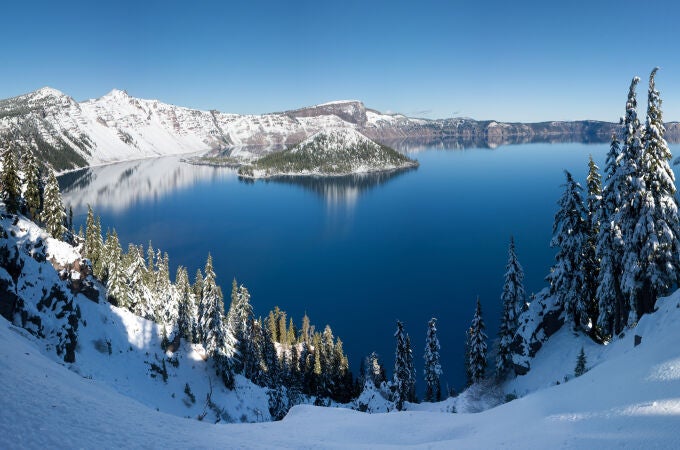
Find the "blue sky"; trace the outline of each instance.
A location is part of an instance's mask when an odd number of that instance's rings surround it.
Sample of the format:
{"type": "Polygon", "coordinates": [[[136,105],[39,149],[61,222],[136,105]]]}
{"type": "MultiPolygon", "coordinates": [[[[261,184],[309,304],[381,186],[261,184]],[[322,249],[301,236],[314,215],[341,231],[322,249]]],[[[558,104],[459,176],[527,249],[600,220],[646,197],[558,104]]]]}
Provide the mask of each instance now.
{"type": "MultiPolygon", "coordinates": [[[[49,85],[80,99],[99,97],[115,87],[141,98],[155,98],[178,105],[240,113],[272,112],[338,99],[360,99],[371,108],[431,118],[459,116],[510,121],[597,119],[615,121],[623,112],[628,85],[633,74],[646,79],[654,65],[662,67],[656,80],[663,97],[665,120],[680,120],[680,6],[669,0],[658,1],[648,10],[644,2],[614,1],[525,2],[419,1],[211,2],[138,1],[96,2],[14,2],[3,4],[3,24],[0,28],[0,97],[5,98],[49,85]]],[[[643,106],[647,90],[643,84],[639,97],[643,106]]]]}

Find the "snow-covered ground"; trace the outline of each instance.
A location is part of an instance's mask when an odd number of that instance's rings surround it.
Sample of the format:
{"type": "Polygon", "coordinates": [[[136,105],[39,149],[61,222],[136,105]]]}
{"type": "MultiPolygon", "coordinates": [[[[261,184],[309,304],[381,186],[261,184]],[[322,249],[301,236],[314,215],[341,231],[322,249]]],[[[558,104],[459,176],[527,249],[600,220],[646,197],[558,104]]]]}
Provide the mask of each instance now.
{"type": "MultiPolygon", "coordinates": [[[[540,351],[529,374],[508,383],[505,390],[526,396],[477,414],[462,412],[472,400],[470,392],[438,404],[411,405],[412,411],[370,414],[344,409],[296,405],[282,422],[246,424],[216,424],[179,417],[172,408],[187,407],[171,398],[183,396],[182,387],[170,379],[167,384],[143,371],[131,380],[129,366],[141,366],[140,353],[129,349],[156,349],[155,334],[148,329],[150,323],[115,308],[96,304],[84,306],[83,315],[92,321],[80,331],[78,362],[69,367],[42,353],[43,342],[0,318],[0,399],[0,448],[226,447],[231,448],[372,448],[411,447],[426,448],[679,448],[680,400],[680,291],[658,302],[659,312],[643,317],[636,329],[607,346],[598,347],[564,329],[553,337],[540,351]],[[583,376],[564,382],[564,376],[572,372],[580,345],[585,345],[590,370],[583,376]],[[106,321],[117,321],[125,334],[100,336],[106,321]],[[104,338],[110,340],[112,353],[95,341],[104,338]],[[634,347],[634,334],[642,336],[642,344],[634,347]],[[451,406],[457,406],[458,413],[451,413],[451,406]]],[[[196,353],[185,347],[180,370],[204,370],[196,353]]],[[[255,392],[242,402],[266,408],[265,398],[255,392]]],[[[192,386],[200,404],[206,386],[192,386]]],[[[199,408],[187,408],[185,416],[194,416],[199,408]]]]}

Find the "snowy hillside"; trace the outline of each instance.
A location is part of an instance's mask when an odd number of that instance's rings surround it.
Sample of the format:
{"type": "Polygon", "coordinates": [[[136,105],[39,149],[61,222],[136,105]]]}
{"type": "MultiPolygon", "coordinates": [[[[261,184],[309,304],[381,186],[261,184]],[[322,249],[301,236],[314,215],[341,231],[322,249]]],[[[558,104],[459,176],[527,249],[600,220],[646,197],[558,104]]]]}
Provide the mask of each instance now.
{"type": "MultiPolygon", "coordinates": [[[[339,101],[283,112],[258,115],[243,115],[197,110],[129,96],[125,91],[115,89],[100,98],[79,102],[58,90],[46,87],[34,92],[0,101],[0,143],[5,141],[19,148],[32,148],[58,171],[118,161],[165,155],[190,153],[230,148],[232,156],[248,158],[253,154],[246,148],[261,147],[258,153],[296,144],[321,131],[340,128],[356,130],[373,140],[381,142],[418,138],[431,139],[458,138],[476,142],[487,142],[493,146],[521,138],[525,140],[538,139],[607,140],[616,124],[590,121],[572,122],[549,122],[533,124],[501,123],[460,118],[433,120],[412,118],[399,114],[385,114],[365,107],[363,103],[355,100],[339,101]]],[[[669,137],[680,135],[678,124],[667,124],[669,137]]]]}
{"type": "MultiPolygon", "coordinates": [[[[642,319],[634,332],[602,349],[600,354],[589,354],[592,368],[582,376],[560,385],[537,391],[517,400],[478,414],[436,412],[439,404],[421,408],[425,410],[372,415],[344,409],[295,406],[283,421],[274,423],[218,425],[185,419],[164,413],[164,405],[172,400],[170,392],[183,396],[174,379],[170,381],[166,393],[157,388],[149,392],[137,391],[131,396],[131,385],[140,382],[148,389],[163,383],[140,376],[136,379],[121,379],[124,368],[104,361],[115,356],[99,352],[84,336],[82,346],[88,345],[101,363],[100,370],[121,382],[121,389],[100,381],[82,368],[75,370],[56,363],[41,353],[41,342],[0,318],[0,376],[3,380],[0,389],[4,407],[0,409],[0,445],[4,448],[143,447],[338,448],[413,447],[448,448],[677,448],[680,443],[676,428],[680,415],[680,355],[676,347],[680,337],[680,292],[659,301],[659,311],[642,319]],[[632,336],[636,333],[643,336],[642,344],[634,348],[632,336]],[[160,413],[149,403],[151,398],[160,408],[160,413]]],[[[566,335],[554,343],[561,350],[568,343],[569,355],[553,351],[545,360],[537,359],[533,373],[548,372],[554,377],[570,358],[572,347],[580,343],[566,335]]],[[[145,346],[144,342],[117,335],[114,346],[145,346]]],[[[113,311],[99,316],[129,324],[128,318],[113,311]]],[[[539,379],[520,377],[514,387],[519,390],[521,384],[536,386],[539,379]]],[[[180,368],[194,364],[187,360],[180,363],[180,368]]],[[[119,362],[135,362],[125,355],[119,362]]],[[[257,401],[257,395],[247,401],[257,401]]]]}
{"type": "Polygon", "coordinates": [[[239,169],[239,175],[244,177],[259,178],[284,175],[288,176],[307,175],[333,176],[375,172],[417,167],[418,163],[388,147],[375,143],[357,131],[349,129],[337,129],[317,133],[290,149],[268,155],[256,160],[250,165],[244,166],[239,169]]]}

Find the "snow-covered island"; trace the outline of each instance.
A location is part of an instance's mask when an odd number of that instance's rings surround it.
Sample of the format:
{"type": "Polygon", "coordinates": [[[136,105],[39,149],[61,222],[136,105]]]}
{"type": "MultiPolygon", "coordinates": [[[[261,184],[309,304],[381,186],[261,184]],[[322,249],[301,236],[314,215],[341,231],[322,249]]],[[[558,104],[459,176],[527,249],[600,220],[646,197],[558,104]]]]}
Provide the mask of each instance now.
{"type": "Polygon", "coordinates": [[[353,174],[397,170],[418,167],[418,162],[403,155],[393,149],[375,142],[353,129],[336,129],[317,133],[291,148],[283,151],[269,154],[239,169],[239,176],[250,178],[265,178],[277,176],[341,176],[353,174]]]}

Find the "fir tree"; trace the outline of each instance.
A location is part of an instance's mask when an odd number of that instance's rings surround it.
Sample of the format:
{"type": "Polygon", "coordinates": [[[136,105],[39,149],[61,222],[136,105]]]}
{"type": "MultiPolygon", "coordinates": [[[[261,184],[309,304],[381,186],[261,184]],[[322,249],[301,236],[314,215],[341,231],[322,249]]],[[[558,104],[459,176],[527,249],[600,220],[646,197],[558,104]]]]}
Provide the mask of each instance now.
{"type": "Polygon", "coordinates": [[[32,151],[28,150],[26,153],[23,171],[24,171],[24,178],[25,189],[24,196],[26,203],[26,210],[29,217],[34,220],[38,220],[41,207],[41,195],[40,176],[37,162],[32,151]]]}
{"type": "Polygon", "coordinates": [[[482,381],[485,377],[487,349],[487,336],[485,333],[485,325],[482,316],[481,304],[479,298],[477,298],[476,309],[468,333],[468,340],[467,365],[469,369],[468,380],[469,385],[482,381]]]}
{"type": "Polygon", "coordinates": [[[250,295],[246,287],[242,285],[236,288],[235,279],[232,291],[232,305],[230,308],[228,316],[229,329],[236,340],[236,349],[239,361],[236,368],[248,378],[252,378],[257,369],[257,359],[253,343],[254,339],[253,332],[253,325],[254,319],[252,306],[250,303],[250,295]]]}
{"type": "Polygon", "coordinates": [[[439,353],[440,349],[440,344],[437,337],[436,318],[432,318],[428,323],[428,329],[426,337],[426,342],[424,354],[424,377],[426,385],[426,391],[424,401],[429,402],[437,402],[441,400],[441,388],[440,379],[442,372],[439,353]]]}
{"type": "Polygon", "coordinates": [[[397,321],[397,330],[394,335],[396,339],[395,361],[393,381],[393,399],[396,409],[400,411],[404,409],[404,402],[408,400],[410,394],[411,382],[411,373],[408,360],[406,340],[406,336],[403,325],[400,321],[397,321]]]}
{"type": "Polygon", "coordinates": [[[127,286],[125,277],[125,273],[122,262],[122,251],[115,228],[106,243],[105,248],[107,256],[108,275],[107,284],[108,300],[115,305],[123,307],[128,307],[127,303],[128,297],[127,286]]]}
{"type": "Polygon", "coordinates": [[[267,386],[272,387],[276,385],[279,381],[278,364],[278,358],[273,333],[274,326],[271,322],[274,320],[271,316],[267,318],[263,327],[263,349],[262,370],[266,373],[265,380],[267,386]]]}
{"type": "Polygon", "coordinates": [[[503,308],[499,333],[499,347],[496,362],[496,372],[499,377],[503,376],[507,371],[509,367],[511,359],[511,353],[510,348],[516,331],[518,326],[518,319],[526,304],[525,290],[523,285],[524,275],[522,267],[517,258],[515,248],[514,240],[511,236],[508,253],[508,259],[504,281],[503,291],[501,297],[503,308]]]}
{"type": "Polygon", "coordinates": [[[620,286],[622,251],[623,251],[620,227],[615,219],[620,203],[616,186],[618,175],[618,161],[620,154],[620,143],[615,134],[612,137],[610,149],[607,155],[605,170],[606,177],[604,186],[602,190],[602,199],[598,213],[598,220],[600,227],[597,238],[596,257],[599,262],[598,285],[596,292],[596,298],[599,314],[597,320],[597,324],[600,334],[605,337],[620,333],[626,321],[621,319],[625,301],[620,286]]]}
{"type": "Polygon", "coordinates": [[[19,177],[16,156],[14,150],[9,149],[4,151],[2,162],[2,180],[1,178],[2,189],[0,193],[5,204],[7,212],[11,214],[15,214],[19,212],[21,197],[21,183],[19,177]]]}
{"type": "Polygon", "coordinates": [[[631,311],[635,313],[629,322],[638,320],[641,315],[653,312],[656,299],[660,296],[667,295],[680,275],[680,262],[678,258],[680,250],[680,243],[678,239],[680,232],[674,173],[670,166],[671,152],[664,137],[665,129],[662,118],[660,93],[655,89],[655,77],[658,67],[650,73],[649,81],[647,117],[643,139],[644,148],[642,165],[645,190],[638,221],[633,232],[633,245],[640,246],[632,253],[638,256],[634,283],[636,287],[628,290],[638,293],[634,302],[630,303],[631,311]]]}
{"type": "Polygon", "coordinates": [[[64,222],[66,216],[62,202],[61,195],[54,171],[50,170],[48,176],[45,188],[43,208],[41,218],[45,225],[46,230],[56,239],[62,239],[66,229],[64,222]]]}
{"type": "Polygon", "coordinates": [[[225,385],[229,388],[233,387],[233,377],[231,365],[231,359],[233,355],[235,341],[224,324],[224,304],[215,280],[216,276],[213,267],[212,258],[209,253],[205,268],[205,278],[203,284],[199,321],[203,346],[208,356],[214,359],[217,373],[222,377],[225,385]]]}
{"type": "Polygon", "coordinates": [[[408,383],[408,393],[407,400],[412,403],[417,403],[416,390],[416,375],[411,344],[410,337],[407,333],[406,338],[406,359],[407,369],[409,374],[408,383]]]}
{"type": "Polygon", "coordinates": [[[599,173],[599,168],[595,163],[590,155],[588,165],[589,169],[586,181],[587,188],[586,211],[586,238],[583,251],[585,292],[586,309],[587,315],[591,320],[591,329],[598,317],[597,293],[598,281],[598,277],[600,266],[597,256],[597,241],[600,227],[599,216],[599,210],[601,206],[602,196],[602,189],[601,176],[599,173]]]}
{"type": "Polygon", "coordinates": [[[637,319],[636,305],[638,297],[646,294],[643,289],[641,281],[641,253],[643,245],[642,239],[644,235],[636,232],[636,227],[642,216],[642,207],[647,198],[647,191],[644,180],[643,157],[643,148],[641,139],[642,129],[637,113],[637,103],[635,90],[640,78],[636,77],[631,81],[626,107],[626,115],[624,121],[624,130],[623,145],[620,158],[620,164],[615,185],[619,199],[619,208],[614,219],[621,228],[621,237],[623,244],[621,284],[621,290],[626,300],[624,307],[620,312],[623,322],[632,325],[637,319]]]}
{"type": "Polygon", "coordinates": [[[190,343],[193,341],[193,325],[196,320],[195,314],[196,314],[194,298],[186,268],[178,266],[175,280],[177,296],[178,308],[177,329],[180,336],[190,343]]]}
{"type": "Polygon", "coordinates": [[[555,216],[551,246],[559,249],[555,257],[556,262],[547,278],[550,283],[550,292],[564,308],[567,322],[572,323],[574,329],[581,328],[585,330],[589,330],[588,303],[587,292],[585,287],[584,260],[584,249],[588,234],[585,219],[586,212],[581,197],[581,186],[574,180],[569,172],[565,170],[566,178],[565,191],[559,202],[560,209],[555,216]]]}
{"type": "Polygon", "coordinates": [[[584,350],[584,348],[582,347],[579,354],[577,359],[577,363],[574,370],[574,374],[577,378],[578,377],[582,375],[587,371],[586,366],[587,361],[586,360],[586,356],[584,350]]]}
{"type": "Polygon", "coordinates": [[[126,256],[126,276],[128,287],[127,291],[128,293],[127,307],[136,315],[147,318],[152,318],[150,307],[147,303],[149,295],[148,291],[144,282],[147,270],[143,257],[143,249],[130,244],[126,256]]]}

